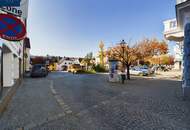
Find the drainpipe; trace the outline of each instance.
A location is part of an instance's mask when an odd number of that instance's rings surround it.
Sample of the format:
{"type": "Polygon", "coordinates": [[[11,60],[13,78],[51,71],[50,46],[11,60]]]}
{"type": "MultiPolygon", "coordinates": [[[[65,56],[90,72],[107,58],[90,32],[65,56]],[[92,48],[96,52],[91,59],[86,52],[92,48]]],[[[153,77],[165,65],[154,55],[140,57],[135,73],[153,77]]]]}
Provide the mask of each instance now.
{"type": "MultiPolygon", "coordinates": [[[[25,39],[23,42],[23,79],[25,75],[25,39]]],[[[24,20],[25,28],[27,28],[27,20],[26,19],[24,20]]]]}

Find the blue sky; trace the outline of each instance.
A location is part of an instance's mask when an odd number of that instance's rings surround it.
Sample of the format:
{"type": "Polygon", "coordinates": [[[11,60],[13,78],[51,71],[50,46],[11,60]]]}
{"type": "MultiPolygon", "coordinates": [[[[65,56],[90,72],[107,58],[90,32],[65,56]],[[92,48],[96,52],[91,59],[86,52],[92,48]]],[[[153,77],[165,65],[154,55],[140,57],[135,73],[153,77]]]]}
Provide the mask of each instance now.
{"type": "MultiPolygon", "coordinates": [[[[105,41],[105,46],[108,47],[113,45],[122,39],[128,40],[133,39],[131,44],[145,37],[151,38],[155,37],[159,39],[163,39],[163,21],[175,17],[175,4],[176,0],[30,0],[29,10],[28,27],[28,35],[31,39],[31,44],[32,48],[31,53],[34,55],[44,55],[49,54],[49,55],[72,56],[85,56],[89,52],[94,52],[94,53],[98,51],[98,45],[101,40],[105,41]]],[[[170,44],[171,47],[174,44],[170,44]]]]}

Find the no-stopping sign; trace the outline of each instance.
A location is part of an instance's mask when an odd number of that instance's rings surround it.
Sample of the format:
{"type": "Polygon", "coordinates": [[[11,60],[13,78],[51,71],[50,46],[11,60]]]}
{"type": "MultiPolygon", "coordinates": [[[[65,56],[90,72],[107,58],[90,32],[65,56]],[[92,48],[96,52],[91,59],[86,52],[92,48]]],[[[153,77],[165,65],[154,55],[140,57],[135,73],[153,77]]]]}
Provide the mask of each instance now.
{"type": "Polygon", "coordinates": [[[26,28],[22,21],[14,16],[9,14],[0,14],[0,37],[3,39],[10,41],[14,41],[23,40],[25,38],[26,32],[26,28]]]}

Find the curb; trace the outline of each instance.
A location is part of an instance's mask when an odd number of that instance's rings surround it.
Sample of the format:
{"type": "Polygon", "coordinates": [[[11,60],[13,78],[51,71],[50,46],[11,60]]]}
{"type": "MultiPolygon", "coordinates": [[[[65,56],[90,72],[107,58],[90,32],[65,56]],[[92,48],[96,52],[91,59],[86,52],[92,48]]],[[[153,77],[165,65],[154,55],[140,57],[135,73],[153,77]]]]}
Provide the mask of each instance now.
{"type": "Polygon", "coordinates": [[[20,85],[21,85],[23,79],[18,79],[14,85],[10,88],[6,94],[2,99],[1,101],[0,99],[0,117],[6,109],[12,99],[20,85]]]}
{"type": "Polygon", "coordinates": [[[144,77],[140,76],[132,76],[136,78],[149,79],[154,79],[167,80],[177,81],[181,81],[183,80],[173,77],[152,77],[142,76],[144,77]]]}

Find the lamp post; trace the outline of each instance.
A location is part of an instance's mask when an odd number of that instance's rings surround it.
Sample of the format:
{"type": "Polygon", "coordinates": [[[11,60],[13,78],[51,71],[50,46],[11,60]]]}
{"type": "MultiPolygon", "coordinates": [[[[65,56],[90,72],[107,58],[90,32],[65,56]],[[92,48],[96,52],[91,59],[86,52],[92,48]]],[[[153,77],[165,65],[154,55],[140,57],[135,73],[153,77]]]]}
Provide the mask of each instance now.
{"type": "Polygon", "coordinates": [[[125,78],[126,80],[125,67],[125,47],[126,43],[123,39],[120,44],[120,45],[122,49],[122,71],[121,76],[122,80],[122,84],[124,84],[125,78]]]}
{"type": "Polygon", "coordinates": [[[121,71],[125,71],[125,45],[127,44],[123,39],[120,44],[120,45],[122,49],[122,66],[123,64],[122,68],[123,70],[121,71]]]}

